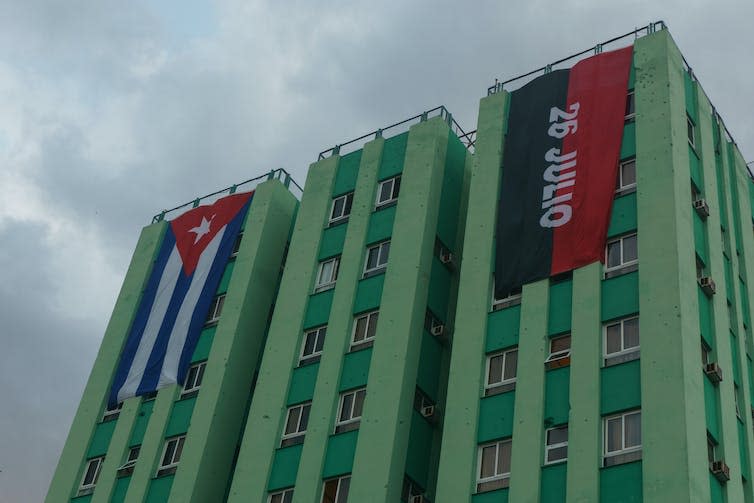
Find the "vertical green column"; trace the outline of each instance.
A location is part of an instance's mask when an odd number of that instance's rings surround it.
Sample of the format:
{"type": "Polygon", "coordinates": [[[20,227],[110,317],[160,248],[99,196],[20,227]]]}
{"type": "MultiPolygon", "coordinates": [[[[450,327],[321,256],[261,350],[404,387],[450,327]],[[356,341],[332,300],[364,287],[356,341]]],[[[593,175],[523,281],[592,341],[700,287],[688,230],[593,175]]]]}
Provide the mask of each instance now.
{"type": "Polygon", "coordinates": [[[170,501],[205,503],[223,501],[253,377],[262,348],[269,313],[274,300],[285,248],[297,202],[293,195],[276,179],[261,184],[256,188],[245,227],[243,240],[236,258],[221,318],[216,331],[182,455],[170,496],[170,501]]]}
{"type": "Polygon", "coordinates": [[[141,399],[131,399],[125,401],[119,414],[113,435],[110,441],[104,462],[100,470],[100,474],[92,498],[91,503],[106,503],[110,501],[117,481],[117,468],[123,464],[129,448],[129,442],[133,428],[141,403],[141,399]]]}
{"type": "MultiPolygon", "coordinates": [[[[699,107],[697,126],[699,148],[704,176],[704,196],[710,208],[710,214],[707,218],[705,226],[708,234],[708,266],[709,274],[717,284],[717,292],[712,299],[712,306],[716,352],[716,360],[723,370],[725,379],[718,385],[720,412],[720,451],[718,457],[723,457],[731,470],[731,480],[725,485],[728,501],[743,501],[743,489],[740,476],[733,476],[741,473],[738,438],[738,427],[735,409],[734,394],[733,365],[726,296],[726,279],[722,249],[721,222],[719,208],[727,201],[718,201],[717,176],[715,167],[711,104],[697,83],[697,91],[699,107]]],[[[748,379],[741,379],[742,383],[748,384],[748,379]]]]}
{"type": "Polygon", "coordinates": [[[440,117],[413,126],[409,134],[399,200],[391,242],[390,255],[380,307],[380,315],[369,372],[370,377],[355,457],[349,500],[354,501],[399,501],[403,479],[416,380],[428,291],[448,137],[448,127],[440,117]]]}
{"type": "Polygon", "coordinates": [[[710,497],[706,455],[703,374],[699,372],[700,348],[696,286],[692,214],[682,58],[667,29],[639,39],[635,43],[636,90],[637,198],[640,306],[643,479],[643,498],[645,503],[688,502],[707,502],[710,497]]]}
{"type": "MultiPolygon", "coordinates": [[[[311,411],[297,476],[294,494],[294,503],[309,503],[319,501],[324,463],[328,440],[333,432],[334,420],[337,413],[339,397],[339,384],[344,354],[348,351],[351,335],[351,324],[353,317],[353,304],[358,281],[361,275],[369,217],[374,208],[376,176],[381,162],[384,143],[382,137],[364,145],[354,195],[354,199],[343,249],[341,263],[328,322],[328,329],[320,363],[311,411]]],[[[351,496],[351,501],[358,501],[351,496]]]]}
{"type": "MultiPolygon", "coordinates": [[[[141,503],[145,501],[151,482],[156,473],[163,450],[165,432],[175,399],[179,396],[179,387],[175,384],[158,391],[155,402],[139,453],[139,460],[135,465],[124,503],[141,503]]],[[[129,400],[138,400],[136,397],[129,400]]]]}
{"type": "Polygon", "coordinates": [[[295,226],[276,304],[276,308],[271,323],[249,414],[228,499],[229,502],[265,502],[267,497],[267,485],[274,457],[274,452],[280,441],[280,429],[286,409],[286,400],[292,369],[296,366],[300,349],[298,344],[314,274],[317,270],[317,253],[323,227],[327,221],[331,205],[331,189],[339,160],[337,155],[313,164],[310,168],[295,226]]]}
{"type": "Polygon", "coordinates": [[[493,259],[493,248],[505,122],[510,94],[502,92],[480,100],[475,159],[472,166],[464,244],[462,252],[457,306],[446,402],[453,407],[446,407],[436,489],[436,503],[460,503],[469,500],[475,489],[477,454],[477,428],[485,362],[484,354],[487,320],[490,302],[490,287],[493,259]]]}
{"type": "Polygon", "coordinates": [[[509,500],[513,502],[535,503],[539,501],[541,469],[544,448],[543,443],[544,398],[545,386],[544,369],[545,351],[548,340],[547,331],[548,323],[549,279],[544,279],[524,286],[522,294],[521,315],[516,386],[516,398],[514,411],[509,500]]]}
{"type": "Polygon", "coordinates": [[[102,343],[89,378],[50,486],[46,500],[51,503],[68,500],[73,494],[79,483],[85,454],[92,434],[96,424],[100,418],[109,394],[109,388],[118,360],[122,346],[125,340],[161,242],[167,224],[163,222],[143,229],[130,263],[112,315],[105,332],[102,343]]]}
{"type": "Polygon", "coordinates": [[[600,405],[600,370],[602,339],[601,319],[601,285],[602,265],[598,262],[575,270],[573,274],[573,290],[570,383],[570,407],[568,438],[567,494],[566,501],[576,503],[599,502],[599,468],[601,463],[600,446],[601,428],[600,405]]]}

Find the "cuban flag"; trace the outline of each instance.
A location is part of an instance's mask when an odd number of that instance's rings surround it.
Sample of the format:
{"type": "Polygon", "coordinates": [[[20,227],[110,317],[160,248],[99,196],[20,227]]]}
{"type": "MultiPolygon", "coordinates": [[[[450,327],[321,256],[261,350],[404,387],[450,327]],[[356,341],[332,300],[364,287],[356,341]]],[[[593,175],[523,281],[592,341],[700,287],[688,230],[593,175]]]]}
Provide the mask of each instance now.
{"type": "Polygon", "coordinates": [[[170,385],[183,382],[200,333],[252,198],[253,192],[230,195],[218,200],[214,204],[195,208],[183,214],[170,222],[122,352],[109,397],[109,405],[113,406],[127,398],[147,394],[170,385]]]}

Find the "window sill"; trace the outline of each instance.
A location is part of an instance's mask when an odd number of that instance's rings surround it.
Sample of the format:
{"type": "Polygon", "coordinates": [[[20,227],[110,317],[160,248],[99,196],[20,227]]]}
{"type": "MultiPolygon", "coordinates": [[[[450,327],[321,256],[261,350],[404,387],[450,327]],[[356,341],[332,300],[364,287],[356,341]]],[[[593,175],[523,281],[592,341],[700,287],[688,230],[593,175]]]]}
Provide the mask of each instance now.
{"type": "Polygon", "coordinates": [[[300,359],[299,362],[298,367],[302,367],[313,364],[319,362],[321,358],[321,354],[317,354],[319,355],[316,355],[300,359]]]}
{"type": "Polygon", "coordinates": [[[545,369],[550,370],[570,366],[571,359],[570,356],[563,357],[551,360],[545,362],[545,369]]]}
{"type": "Polygon", "coordinates": [[[335,286],[335,282],[324,285],[316,286],[312,294],[316,294],[324,292],[333,289],[335,286]]]}
{"type": "Polygon", "coordinates": [[[353,344],[350,346],[349,353],[351,353],[366,349],[367,349],[373,346],[374,340],[375,339],[369,339],[371,340],[362,341],[358,343],[353,344]]]}
{"type": "Polygon", "coordinates": [[[347,223],[349,219],[349,216],[345,216],[337,219],[332,220],[328,222],[327,228],[337,227],[338,226],[347,223]]]}
{"type": "Polygon", "coordinates": [[[603,464],[602,468],[607,468],[613,466],[619,465],[641,460],[642,458],[642,453],[641,449],[629,452],[621,454],[613,455],[603,458],[603,464]]]}
{"type": "Polygon", "coordinates": [[[626,265],[609,270],[604,270],[604,279],[608,279],[633,272],[638,270],[638,263],[632,263],[626,265]]]}
{"type": "Polygon", "coordinates": [[[492,304],[491,311],[492,312],[503,310],[503,309],[521,304],[521,297],[511,299],[497,302],[492,304]]]}
{"type": "Polygon", "coordinates": [[[369,271],[364,272],[362,276],[362,279],[373,277],[378,275],[383,274],[386,272],[386,266],[378,269],[376,269],[369,271]]]}
{"type": "Polygon", "coordinates": [[[509,475],[502,478],[497,479],[483,482],[477,482],[477,494],[496,490],[509,487],[510,479],[509,475]]]}
{"type": "Polygon", "coordinates": [[[305,432],[295,436],[288,437],[281,440],[280,448],[283,448],[301,444],[304,442],[305,432]]]}
{"type": "Polygon", "coordinates": [[[636,191],[636,186],[634,183],[633,185],[621,188],[616,190],[615,193],[615,198],[619,198],[626,195],[637,192],[636,191]]]}
{"type": "Polygon", "coordinates": [[[115,413],[104,416],[100,422],[103,423],[113,421],[118,419],[120,413],[118,412],[119,413],[115,413]]]}
{"type": "Polygon", "coordinates": [[[196,397],[197,396],[199,392],[199,388],[198,388],[182,393],[177,401],[180,401],[196,397]]]}
{"type": "Polygon", "coordinates": [[[163,468],[160,468],[157,472],[155,478],[158,478],[166,476],[175,474],[177,470],[177,464],[176,466],[172,466],[163,468]]]}
{"type": "Polygon", "coordinates": [[[124,478],[132,475],[133,472],[135,467],[133,466],[127,468],[118,470],[116,473],[116,478],[124,478]]]}
{"type": "Polygon", "coordinates": [[[91,495],[94,491],[95,490],[95,486],[90,486],[92,487],[88,487],[80,489],[79,489],[76,495],[76,497],[91,495]]]}
{"type": "Polygon", "coordinates": [[[507,383],[491,387],[485,389],[484,397],[492,396],[509,392],[515,390],[516,382],[507,383]]]}
{"type": "Polygon", "coordinates": [[[353,431],[359,429],[360,425],[360,418],[358,420],[348,423],[336,425],[334,432],[335,435],[348,432],[353,431]]]}
{"type": "Polygon", "coordinates": [[[375,205],[375,209],[374,210],[375,212],[383,210],[393,206],[397,205],[397,198],[386,202],[375,205]]]}
{"type": "Polygon", "coordinates": [[[605,358],[603,367],[609,367],[625,363],[636,360],[640,359],[640,350],[631,352],[605,358]]]}

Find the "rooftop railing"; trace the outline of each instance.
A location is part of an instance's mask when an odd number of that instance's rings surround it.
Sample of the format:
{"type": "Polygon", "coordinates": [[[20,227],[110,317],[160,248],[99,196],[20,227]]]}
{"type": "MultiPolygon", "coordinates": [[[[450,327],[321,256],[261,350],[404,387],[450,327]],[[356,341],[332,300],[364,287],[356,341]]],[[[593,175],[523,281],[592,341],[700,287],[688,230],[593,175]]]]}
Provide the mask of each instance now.
{"type": "Polygon", "coordinates": [[[375,130],[341,144],[335,146],[319,153],[318,160],[322,160],[336,154],[342,155],[348,151],[356,150],[363,144],[362,140],[381,138],[385,132],[390,131],[393,133],[406,130],[413,124],[417,122],[423,122],[431,118],[439,116],[445,121],[454,133],[464,144],[466,148],[473,151],[474,145],[476,138],[476,131],[465,132],[462,128],[455,120],[452,114],[442,105],[396,123],[375,130]],[[346,149],[351,146],[350,150],[346,149]]]}
{"type": "Polygon", "coordinates": [[[303,191],[302,187],[297,183],[285,169],[276,169],[262,175],[252,178],[231,186],[197,198],[191,201],[171,209],[163,210],[152,218],[152,223],[156,223],[164,220],[167,216],[188,208],[196,208],[203,202],[214,201],[220,198],[219,196],[234,194],[239,188],[250,189],[255,186],[264,181],[277,179],[296,196],[300,198],[303,191]]]}

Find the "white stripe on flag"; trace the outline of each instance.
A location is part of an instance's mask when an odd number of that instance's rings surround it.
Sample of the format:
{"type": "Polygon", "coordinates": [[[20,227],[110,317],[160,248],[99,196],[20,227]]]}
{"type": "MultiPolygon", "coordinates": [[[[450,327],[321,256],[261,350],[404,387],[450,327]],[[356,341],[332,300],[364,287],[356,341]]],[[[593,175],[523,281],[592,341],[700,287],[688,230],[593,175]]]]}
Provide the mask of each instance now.
{"type": "Polygon", "coordinates": [[[201,255],[193,275],[189,289],[180,308],[171,332],[157,387],[159,389],[167,385],[177,383],[178,367],[188,333],[189,327],[199,298],[204,288],[209,273],[217,254],[223,236],[227,229],[227,225],[221,229],[207,246],[201,255]]]}
{"type": "Polygon", "coordinates": [[[125,381],[118,392],[118,401],[120,402],[127,398],[134,396],[143,377],[144,372],[161,326],[173,295],[179,275],[182,270],[182,261],[177,248],[174,246],[162,274],[152,307],[150,312],[137,350],[125,381]]]}

